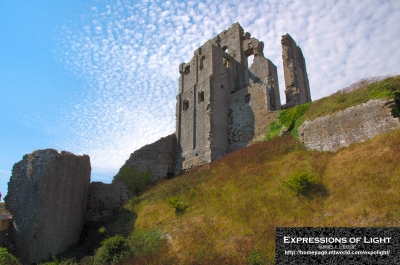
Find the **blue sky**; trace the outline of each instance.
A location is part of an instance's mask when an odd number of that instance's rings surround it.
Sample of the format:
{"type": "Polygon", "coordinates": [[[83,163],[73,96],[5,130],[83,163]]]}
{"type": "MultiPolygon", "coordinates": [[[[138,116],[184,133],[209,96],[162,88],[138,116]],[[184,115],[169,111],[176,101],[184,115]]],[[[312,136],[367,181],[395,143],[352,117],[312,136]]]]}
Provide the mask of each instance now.
{"type": "Polygon", "coordinates": [[[191,60],[194,51],[206,41],[237,22],[254,37],[265,42],[264,55],[277,65],[281,92],[281,100],[285,101],[280,38],[288,32],[302,49],[306,59],[312,98],[316,99],[329,95],[361,78],[400,73],[400,0],[386,1],[348,1],[252,0],[250,4],[240,0],[230,1],[113,1],[93,0],[89,1],[5,0],[0,2],[0,127],[0,191],[5,195],[13,164],[21,160],[24,155],[37,149],[54,148],[60,151],[65,150],[78,154],[90,154],[92,167],[92,181],[109,182],[121,166],[133,151],[162,137],[173,133],[175,129],[175,100],[179,75],[178,70],[179,63],[191,60]]]}

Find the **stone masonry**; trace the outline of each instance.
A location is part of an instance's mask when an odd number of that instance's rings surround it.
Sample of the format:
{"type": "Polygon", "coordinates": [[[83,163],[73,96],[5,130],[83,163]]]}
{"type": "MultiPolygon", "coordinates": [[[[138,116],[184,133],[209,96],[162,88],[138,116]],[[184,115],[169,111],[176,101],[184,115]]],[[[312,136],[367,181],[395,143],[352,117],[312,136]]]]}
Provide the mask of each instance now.
{"type": "Polygon", "coordinates": [[[78,241],[84,222],[84,217],[86,209],[91,169],[89,155],[77,156],[71,153],[63,151],[59,153],[53,149],[38,150],[24,156],[22,160],[14,165],[8,187],[8,194],[5,198],[6,205],[13,217],[10,234],[13,251],[22,263],[35,263],[52,257],[64,251],[78,241]]]}
{"type": "Polygon", "coordinates": [[[243,30],[239,23],[235,23],[229,29],[225,30],[196,50],[191,61],[187,63],[182,63],[179,67],[180,76],[176,107],[176,133],[178,144],[178,169],[186,169],[221,158],[229,152],[245,146],[256,139],[260,139],[265,133],[269,122],[276,118],[274,111],[281,109],[277,71],[276,67],[269,59],[265,58],[263,52],[264,44],[243,30]],[[253,63],[250,67],[247,59],[254,55],[253,63]]]}
{"type": "Polygon", "coordinates": [[[311,121],[306,121],[299,128],[299,138],[305,145],[307,149],[312,149],[322,151],[335,151],[341,148],[357,142],[361,142],[371,138],[379,134],[387,132],[400,127],[400,122],[398,118],[393,117],[392,113],[392,109],[395,105],[393,100],[387,100],[382,99],[378,100],[371,100],[363,104],[348,108],[333,114],[317,118],[311,121]]]}
{"type": "Polygon", "coordinates": [[[308,77],[306,69],[306,65],[304,57],[301,49],[289,34],[285,34],[287,35],[282,36],[281,42],[282,46],[282,54],[285,84],[286,105],[283,106],[283,108],[288,108],[302,104],[306,103],[311,102],[311,97],[308,77]]]}

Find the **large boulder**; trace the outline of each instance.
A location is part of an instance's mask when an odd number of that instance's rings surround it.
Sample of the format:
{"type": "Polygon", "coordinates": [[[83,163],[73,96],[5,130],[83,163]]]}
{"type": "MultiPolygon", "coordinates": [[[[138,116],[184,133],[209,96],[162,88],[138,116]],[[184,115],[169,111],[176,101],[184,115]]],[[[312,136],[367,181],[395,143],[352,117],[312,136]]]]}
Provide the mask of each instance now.
{"type": "Polygon", "coordinates": [[[10,240],[13,244],[15,255],[24,263],[35,263],[61,253],[78,241],[84,222],[86,208],[87,204],[91,169],[89,155],[78,156],[64,151],[60,153],[52,148],[43,150],[38,150],[24,156],[22,160],[14,165],[11,178],[8,184],[8,194],[5,198],[6,206],[13,216],[13,220],[10,233],[10,240]]]}

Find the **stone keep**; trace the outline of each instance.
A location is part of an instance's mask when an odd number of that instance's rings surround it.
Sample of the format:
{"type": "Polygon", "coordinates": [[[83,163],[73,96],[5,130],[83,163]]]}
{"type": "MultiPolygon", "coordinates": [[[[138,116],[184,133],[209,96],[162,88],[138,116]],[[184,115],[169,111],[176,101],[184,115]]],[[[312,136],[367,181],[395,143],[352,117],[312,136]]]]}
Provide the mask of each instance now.
{"type": "Polygon", "coordinates": [[[276,113],[270,112],[281,109],[277,71],[276,66],[263,55],[264,44],[256,39],[251,37],[250,33],[245,33],[239,23],[235,23],[229,29],[225,30],[196,50],[191,61],[187,63],[182,63],[179,67],[180,76],[176,107],[176,132],[179,152],[177,164],[178,170],[185,169],[221,158],[229,152],[245,146],[251,141],[263,136],[270,121],[276,118],[276,113]],[[248,57],[254,56],[253,63],[249,68],[248,57]]]}
{"type": "Polygon", "coordinates": [[[311,102],[311,97],[308,76],[307,74],[305,60],[301,49],[289,34],[285,34],[287,35],[282,36],[281,42],[282,46],[282,54],[285,85],[286,105],[282,108],[288,108],[302,104],[306,103],[311,102]]]}
{"type": "Polygon", "coordinates": [[[53,149],[38,150],[24,156],[22,160],[14,165],[8,187],[8,194],[5,198],[6,205],[13,217],[10,234],[11,240],[14,244],[14,252],[22,263],[35,263],[52,257],[64,251],[69,247],[78,242],[84,222],[90,179],[91,169],[89,155],[77,156],[71,153],[63,151],[59,153],[53,149]]]}

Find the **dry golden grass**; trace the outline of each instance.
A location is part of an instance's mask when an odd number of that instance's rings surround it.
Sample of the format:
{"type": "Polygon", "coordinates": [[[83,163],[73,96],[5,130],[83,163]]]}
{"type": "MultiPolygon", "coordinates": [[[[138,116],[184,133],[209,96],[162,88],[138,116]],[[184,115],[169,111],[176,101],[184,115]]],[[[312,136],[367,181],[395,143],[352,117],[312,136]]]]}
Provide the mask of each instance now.
{"type": "Polygon", "coordinates": [[[141,196],[141,201],[133,207],[138,216],[135,223],[135,227],[142,230],[157,229],[163,232],[169,240],[163,250],[156,255],[136,257],[125,260],[126,264],[246,264],[251,251],[257,250],[266,264],[274,264],[275,256],[275,228],[306,226],[318,227],[353,226],[400,226],[400,212],[398,205],[400,194],[400,129],[363,143],[352,145],[335,153],[311,151],[307,151],[292,137],[278,138],[272,141],[259,143],[231,154],[220,160],[195,169],[186,174],[155,186],[141,196]],[[292,172],[309,172],[319,177],[323,185],[308,196],[297,196],[289,189],[282,184],[292,172]],[[182,213],[178,214],[167,204],[167,199],[173,197],[179,199],[189,207],[182,213]]]}

